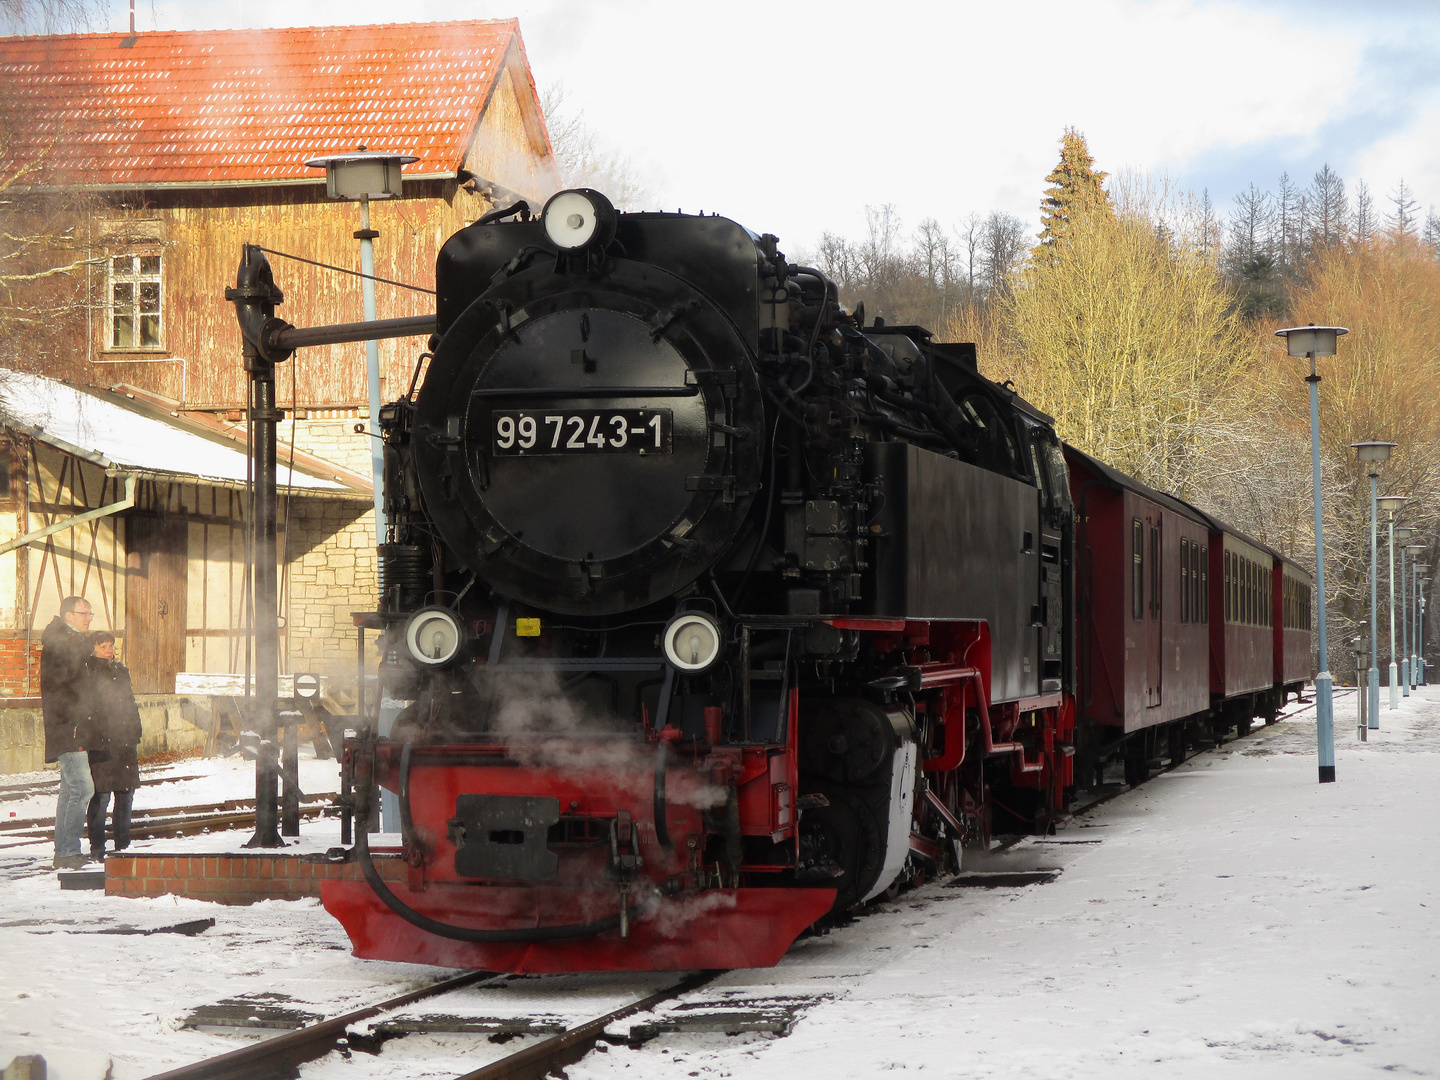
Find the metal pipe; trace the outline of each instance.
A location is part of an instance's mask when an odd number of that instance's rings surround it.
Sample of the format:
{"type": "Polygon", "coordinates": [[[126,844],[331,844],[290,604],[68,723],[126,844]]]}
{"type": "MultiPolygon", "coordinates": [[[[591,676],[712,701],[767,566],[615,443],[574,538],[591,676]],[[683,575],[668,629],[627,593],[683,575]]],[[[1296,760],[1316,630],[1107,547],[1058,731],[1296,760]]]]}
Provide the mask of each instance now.
{"type": "Polygon", "coordinates": [[[1320,783],[1333,782],[1335,778],[1332,677],[1329,670],[1326,619],[1326,601],[1318,408],[1318,390],[1320,378],[1316,372],[1315,356],[1312,351],[1309,355],[1311,371],[1307,380],[1309,384],[1312,454],[1314,520],[1316,558],[1316,589],[1318,600],[1318,672],[1314,680],[1316,695],[1318,775],[1320,783]]]}
{"type": "MultiPolygon", "coordinates": [[[[436,332],[436,318],[432,315],[417,316],[312,327],[295,327],[281,324],[266,335],[266,345],[281,352],[306,347],[361,342],[368,342],[401,337],[427,336],[436,332]]],[[[373,282],[367,282],[368,287],[373,290],[373,282]]]]}

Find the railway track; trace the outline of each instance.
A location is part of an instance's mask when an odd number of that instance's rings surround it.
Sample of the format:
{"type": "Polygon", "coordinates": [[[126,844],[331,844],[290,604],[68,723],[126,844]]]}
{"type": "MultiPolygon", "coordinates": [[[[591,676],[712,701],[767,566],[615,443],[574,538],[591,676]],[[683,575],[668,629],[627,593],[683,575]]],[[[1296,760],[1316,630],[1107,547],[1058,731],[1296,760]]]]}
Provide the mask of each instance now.
{"type": "MultiPolygon", "coordinates": [[[[507,977],[488,972],[473,972],[440,981],[357,1010],[317,1022],[288,1033],[197,1062],[150,1076],[147,1080],[252,1080],[257,1077],[298,1076],[298,1067],[342,1048],[349,1028],[421,1000],[478,984],[503,982],[507,977]]],[[[454,1080],[536,1080],[580,1060],[593,1049],[611,1023],[647,1011],[704,985],[723,973],[712,971],[692,974],[665,988],[524,1047],[459,1076],[454,1080]]]]}
{"type": "MultiPolygon", "coordinates": [[[[0,786],[0,802],[18,801],[40,795],[57,793],[60,781],[56,778],[31,783],[0,786]]],[[[159,777],[140,780],[139,787],[145,787],[204,779],[203,774],[159,777]]]]}
{"type": "MultiPolygon", "coordinates": [[[[244,799],[197,805],[135,810],[132,815],[132,839],[153,839],[197,834],[207,831],[253,825],[255,820],[254,799],[244,799]]],[[[51,841],[54,835],[54,817],[0,822],[0,850],[51,841]]],[[[337,797],[334,792],[306,796],[300,803],[300,816],[308,820],[321,816],[337,797]]]]}

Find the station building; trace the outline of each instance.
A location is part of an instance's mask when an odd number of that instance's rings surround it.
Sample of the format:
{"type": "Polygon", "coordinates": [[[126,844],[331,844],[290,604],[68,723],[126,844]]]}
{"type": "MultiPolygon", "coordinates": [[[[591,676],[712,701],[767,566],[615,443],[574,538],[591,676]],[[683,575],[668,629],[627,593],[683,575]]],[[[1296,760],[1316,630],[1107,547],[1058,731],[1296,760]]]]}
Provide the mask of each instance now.
{"type": "MultiPolygon", "coordinates": [[[[37,282],[29,311],[0,296],[0,548],[0,654],[0,698],[22,706],[37,703],[39,635],[65,595],[84,594],[98,612],[94,628],[115,631],[140,691],[167,696],[245,671],[246,378],[233,306],[224,300],[246,242],[265,246],[286,300],[276,314],[301,327],[361,320],[361,280],[325,267],[359,270],[359,214],[354,204],[327,200],[324,173],[306,161],[361,149],[411,155],[400,197],[370,204],[378,278],[378,318],[430,314],[436,253],[450,233],[523,197],[537,208],[560,183],[517,22],[509,20],[283,29],[0,38],[0,186],[8,194],[7,233],[31,231],[27,252],[8,252],[37,282]]],[[[355,679],[352,612],[374,609],[376,578],[364,345],[305,349],[277,369],[281,471],[281,672],[312,671],[355,679]]],[[[382,401],[406,393],[425,349],[423,338],[380,342],[382,401]]],[[[0,730],[0,771],[13,771],[31,758],[5,749],[18,737],[0,730]]]]}

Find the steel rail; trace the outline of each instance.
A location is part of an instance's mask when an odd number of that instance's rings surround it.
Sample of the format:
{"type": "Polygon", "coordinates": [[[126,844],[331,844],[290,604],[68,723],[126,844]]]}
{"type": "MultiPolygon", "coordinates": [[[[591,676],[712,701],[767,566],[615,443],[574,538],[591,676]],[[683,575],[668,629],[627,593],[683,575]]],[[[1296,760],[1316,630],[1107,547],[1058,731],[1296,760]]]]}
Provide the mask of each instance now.
{"type": "MultiPolygon", "coordinates": [[[[183,835],[191,835],[217,828],[253,825],[256,817],[254,809],[227,814],[156,819],[132,824],[131,839],[161,839],[183,835]]],[[[0,850],[8,850],[53,840],[53,826],[0,834],[0,841],[10,841],[0,844],[0,850]]],[[[303,808],[302,817],[308,820],[321,816],[330,804],[311,804],[303,808]]]]}
{"type": "Polygon", "coordinates": [[[422,999],[451,991],[496,977],[494,972],[469,972],[385,1000],[239,1049],[150,1076],[146,1080],[252,1080],[256,1077],[290,1074],[294,1076],[297,1065],[322,1057],[333,1049],[351,1025],[422,999]]]}
{"type": "MultiPolygon", "coordinates": [[[[147,806],[131,811],[130,819],[132,828],[174,821],[187,821],[199,815],[255,810],[255,799],[226,799],[226,802],[201,802],[192,806],[147,806]]],[[[55,828],[55,818],[20,818],[15,821],[0,821],[0,841],[7,832],[21,832],[27,834],[34,829],[55,828]]],[[[337,797],[335,791],[306,795],[301,805],[333,805],[337,797]]]]}
{"type": "Polygon", "coordinates": [[[540,1080],[548,1074],[576,1063],[593,1049],[609,1024],[639,1012],[648,1011],[663,1002],[703,986],[724,972],[712,969],[692,975],[673,986],[546,1039],[457,1078],[455,1080],[540,1080]]]}

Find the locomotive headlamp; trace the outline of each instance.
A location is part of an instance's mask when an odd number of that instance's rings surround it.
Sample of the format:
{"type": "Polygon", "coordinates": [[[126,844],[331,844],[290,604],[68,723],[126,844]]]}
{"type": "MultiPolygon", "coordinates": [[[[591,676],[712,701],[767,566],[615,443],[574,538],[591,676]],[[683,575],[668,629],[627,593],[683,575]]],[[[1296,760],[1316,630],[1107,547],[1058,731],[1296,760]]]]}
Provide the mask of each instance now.
{"type": "Polygon", "coordinates": [[[661,639],[666,659],[676,668],[685,673],[697,673],[708,669],[719,656],[721,647],[721,629],[711,617],[700,613],[689,612],[676,616],[667,626],[661,639]]]}
{"type": "Polygon", "coordinates": [[[405,632],[406,645],[411,656],[418,663],[432,667],[441,666],[453,660],[459,651],[463,637],[459,623],[451,611],[445,608],[434,607],[418,610],[410,619],[405,632]]]}
{"type": "Polygon", "coordinates": [[[547,237],[561,250],[577,250],[591,246],[604,247],[614,236],[617,216],[614,207],[605,196],[591,189],[575,189],[560,192],[550,198],[541,214],[547,237]]]}

